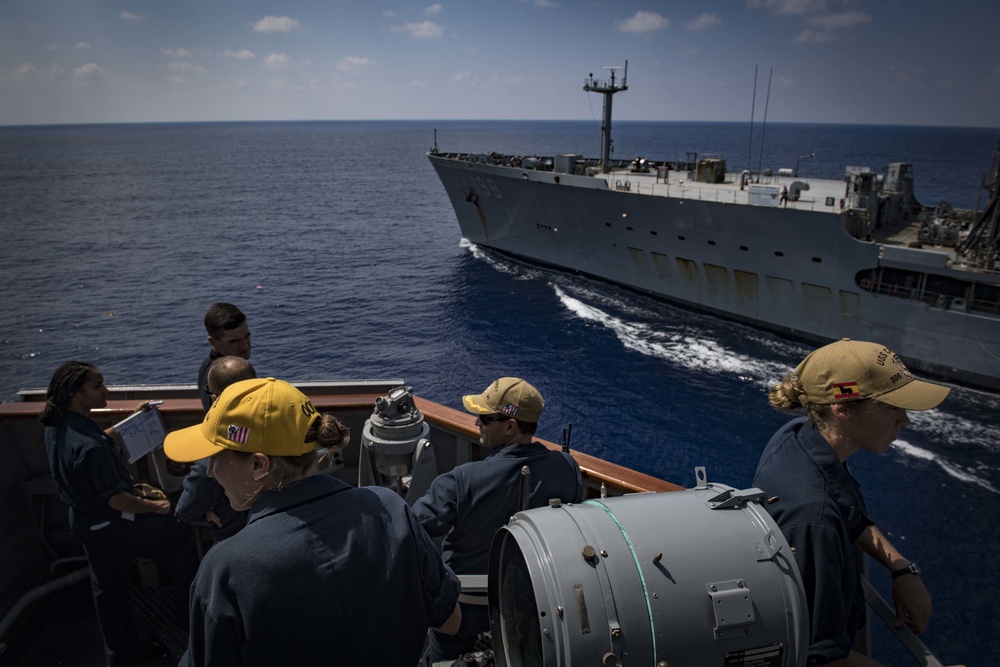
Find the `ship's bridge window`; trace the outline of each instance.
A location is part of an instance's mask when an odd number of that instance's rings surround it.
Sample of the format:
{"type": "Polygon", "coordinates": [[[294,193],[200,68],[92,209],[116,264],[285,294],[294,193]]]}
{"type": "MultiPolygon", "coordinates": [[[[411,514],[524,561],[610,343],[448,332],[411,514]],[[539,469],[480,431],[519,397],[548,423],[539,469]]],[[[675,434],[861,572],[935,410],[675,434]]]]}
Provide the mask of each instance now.
{"type": "Polygon", "coordinates": [[[655,236],[658,235],[656,231],[654,230],[650,230],[650,234],[655,236]]]}
{"type": "Polygon", "coordinates": [[[822,258],[818,257],[812,257],[812,261],[816,263],[820,263],[822,262],[822,258]]]}
{"type": "Polygon", "coordinates": [[[775,256],[782,257],[784,256],[784,253],[781,251],[775,251],[774,254],[775,256]]]}
{"type": "Polygon", "coordinates": [[[713,240],[709,240],[707,243],[712,246],[715,246],[716,244],[717,243],[713,240]]]}
{"type": "Polygon", "coordinates": [[[680,235],[678,235],[677,238],[678,240],[682,241],[686,240],[684,236],[680,235]]]}
{"type": "Polygon", "coordinates": [[[742,245],[738,248],[742,251],[748,251],[748,247],[744,245],[742,245]]]}

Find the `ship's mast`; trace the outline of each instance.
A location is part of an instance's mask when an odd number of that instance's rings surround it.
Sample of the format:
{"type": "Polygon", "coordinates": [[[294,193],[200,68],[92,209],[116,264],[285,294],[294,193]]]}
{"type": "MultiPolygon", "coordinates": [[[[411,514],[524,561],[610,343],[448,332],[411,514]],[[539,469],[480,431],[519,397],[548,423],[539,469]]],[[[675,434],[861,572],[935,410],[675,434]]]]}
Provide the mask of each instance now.
{"type": "Polygon", "coordinates": [[[989,193],[988,203],[982,214],[969,231],[967,236],[956,248],[957,253],[967,265],[989,271],[1000,271],[1000,137],[998,141],[988,182],[984,177],[984,186],[989,193]]]}
{"type": "Polygon", "coordinates": [[[626,60],[621,83],[616,82],[615,71],[623,68],[619,67],[603,67],[611,72],[609,80],[595,80],[592,73],[585,81],[584,90],[588,92],[598,92],[604,94],[602,133],[602,154],[601,158],[602,172],[607,174],[610,170],[611,138],[612,99],[615,93],[627,90],[627,62],[626,60]]]}

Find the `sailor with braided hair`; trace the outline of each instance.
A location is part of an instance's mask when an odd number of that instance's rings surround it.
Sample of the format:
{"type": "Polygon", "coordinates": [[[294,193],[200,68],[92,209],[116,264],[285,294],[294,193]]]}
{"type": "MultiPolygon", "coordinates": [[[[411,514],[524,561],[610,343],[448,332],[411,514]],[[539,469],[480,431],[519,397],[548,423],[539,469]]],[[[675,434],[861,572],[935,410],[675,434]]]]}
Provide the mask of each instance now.
{"type": "Polygon", "coordinates": [[[169,501],[144,499],[132,494],[134,480],[121,453],[110,438],[90,416],[91,411],[106,406],[108,393],[101,370],[89,363],[69,360],[56,370],[48,387],[46,404],[39,417],[45,428],[44,437],[49,463],[60,497],[69,507],[69,522],[74,534],[81,539],[90,564],[92,589],[109,665],[130,665],[143,653],[129,616],[129,580],[134,557],[156,560],[161,575],[168,575],[173,585],[176,618],[181,628],[187,625],[187,594],[198,565],[192,530],[172,517],[169,501]]]}

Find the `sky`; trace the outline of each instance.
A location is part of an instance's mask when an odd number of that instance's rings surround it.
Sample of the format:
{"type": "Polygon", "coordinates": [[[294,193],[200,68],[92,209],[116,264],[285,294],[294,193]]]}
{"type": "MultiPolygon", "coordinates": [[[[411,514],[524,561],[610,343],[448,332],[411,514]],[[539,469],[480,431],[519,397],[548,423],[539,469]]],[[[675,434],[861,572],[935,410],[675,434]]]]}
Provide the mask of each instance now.
{"type": "Polygon", "coordinates": [[[782,122],[999,127],[1000,123],[1000,2],[955,0],[699,0],[695,2],[611,0],[444,0],[440,2],[379,0],[0,0],[0,125],[249,120],[521,119],[530,120],[590,120],[601,117],[601,97],[582,91],[586,76],[608,77],[608,67],[628,65],[628,91],[614,97],[615,120],[748,121],[751,116],[782,122]]]}

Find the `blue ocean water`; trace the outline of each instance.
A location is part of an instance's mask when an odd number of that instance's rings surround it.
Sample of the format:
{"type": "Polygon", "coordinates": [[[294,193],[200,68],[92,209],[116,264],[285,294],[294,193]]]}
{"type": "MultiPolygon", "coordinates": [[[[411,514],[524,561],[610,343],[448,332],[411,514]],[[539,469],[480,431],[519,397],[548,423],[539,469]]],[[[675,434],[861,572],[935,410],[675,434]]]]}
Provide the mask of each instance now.
{"type": "MultiPolygon", "coordinates": [[[[7,288],[0,319],[0,400],[13,400],[19,387],[44,387],[56,366],[73,357],[99,364],[109,383],[192,382],[207,348],[201,321],[208,304],[225,299],[247,312],[253,333],[253,362],[260,373],[293,380],[402,377],[425,397],[460,409],[460,394],[480,390],[498,375],[521,375],[537,385],[548,400],[539,435],[555,441],[572,422],[572,447],[687,486],[693,485],[693,467],[705,464],[711,480],[748,487],[762,446],[786,418],[768,409],[765,390],[810,350],[808,346],[603,284],[496,256],[461,240],[453,212],[425,154],[436,138],[441,151],[599,154],[600,122],[518,122],[453,121],[175,124],[0,128],[0,279],[7,288]]],[[[1000,663],[998,536],[989,507],[1000,500],[1000,396],[957,387],[940,409],[911,415],[913,423],[886,457],[859,455],[851,460],[874,518],[901,550],[922,565],[937,611],[925,639],[945,662],[1000,663]]],[[[991,166],[997,129],[768,124],[761,153],[760,131],[741,124],[619,122],[614,127],[616,157],[683,158],[686,151],[725,155],[730,169],[799,167],[801,174],[839,178],[847,164],[880,168],[892,160],[914,163],[917,199],[929,204],[945,199],[957,207],[976,207],[982,174],[991,166]]],[[[891,639],[876,629],[876,656],[891,664],[906,664],[891,639]]]]}

